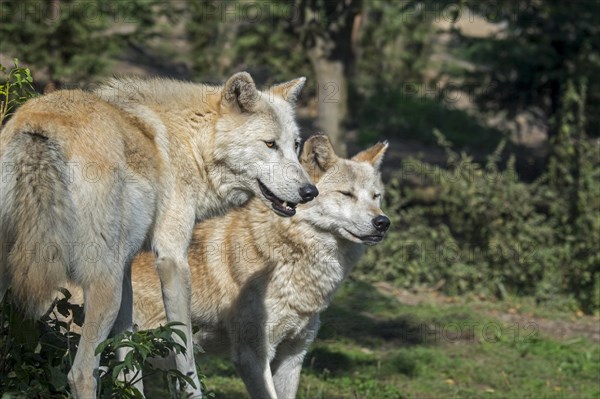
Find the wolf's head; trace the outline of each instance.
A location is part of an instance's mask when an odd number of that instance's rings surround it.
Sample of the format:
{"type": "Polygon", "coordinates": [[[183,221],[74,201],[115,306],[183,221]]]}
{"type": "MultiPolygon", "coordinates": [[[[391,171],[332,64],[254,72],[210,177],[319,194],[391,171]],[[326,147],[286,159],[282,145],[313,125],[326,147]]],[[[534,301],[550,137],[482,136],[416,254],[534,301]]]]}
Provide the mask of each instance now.
{"type": "Polygon", "coordinates": [[[310,223],[353,242],[372,245],[381,241],[389,227],[391,220],[381,211],[381,200],[383,189],[379,168],[383,157],[388,146],[387,142],[379,143],[349,159],[343,159],[336,155],[328,138],[323,135],[315,135],[306,141],[302,152],[301,163],[316,184],[321,194],[317,200],[303,206],[302,214],[310,223]]]}
{"type": "Polygon", "coordinates": [[[234,174],[236,189],[255,194],[271,207],[278,215],[291,216],[295,214],[296,204],[310,201],[318,195],[318,191],[299,163],[298,156],[300,138],[299,131],[294,118],[294,103],[305,82],[303,77],[270,88],[264,91],[258,91],[249,73],[242,72],[234,75],[226,81],[222,90],[220,106],[220,117],[216,124],[215,151],[217,160],[225,164],[227,172],[234,174]]]}

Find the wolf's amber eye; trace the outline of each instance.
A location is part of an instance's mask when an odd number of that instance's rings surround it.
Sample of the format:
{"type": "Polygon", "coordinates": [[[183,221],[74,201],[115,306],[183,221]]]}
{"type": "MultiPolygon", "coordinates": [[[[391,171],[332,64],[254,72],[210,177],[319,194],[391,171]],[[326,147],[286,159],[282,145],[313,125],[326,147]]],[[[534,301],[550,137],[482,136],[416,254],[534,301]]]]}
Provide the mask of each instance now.
{"type": "Polygon", "coordinates": [[[347,191],[340,191],[338,192],[345,196],[352,198],[353,196],[353,194],[351,192],[347,191]]]}
{"type": "Polygon", "coordinates": [[[300,144],[299,142],[295,142],[295,150],[298,151],[300,144]]]}
{"type": "Polygon", "coordinates": [[[274,148],[275,146],[275,142],[273,141],[266,141],[265,144],[266,144],[268,148],[274,148]]]}

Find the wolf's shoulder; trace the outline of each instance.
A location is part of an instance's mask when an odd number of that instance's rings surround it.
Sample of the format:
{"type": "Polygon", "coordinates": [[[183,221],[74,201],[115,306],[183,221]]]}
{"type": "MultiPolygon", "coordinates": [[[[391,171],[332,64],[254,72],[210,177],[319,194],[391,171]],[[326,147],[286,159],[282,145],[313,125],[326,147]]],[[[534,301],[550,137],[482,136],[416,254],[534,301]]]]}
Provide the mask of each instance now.
{"type": "Polygon", "coordinates": [[[136,103],[146,105],[164,106],[170,108],[176,107],[180,108],[188,106],[192,103],[206,102],[220,92],[222,88],[221,86],[183,81],[167,78],[158,77],[154,78],[145,78],[124,76],[122,77],[114,77],[103,82],[94,90],[95,94],[107,101],[117,104],[126,104],[136,103]]]}

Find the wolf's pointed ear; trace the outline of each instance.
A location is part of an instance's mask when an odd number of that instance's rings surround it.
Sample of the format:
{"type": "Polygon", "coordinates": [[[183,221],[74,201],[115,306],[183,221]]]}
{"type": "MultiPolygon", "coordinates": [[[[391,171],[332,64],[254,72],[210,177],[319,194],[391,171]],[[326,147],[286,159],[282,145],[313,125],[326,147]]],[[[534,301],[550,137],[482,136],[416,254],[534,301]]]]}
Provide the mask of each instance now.
{"type": "Polygon", "coordinates": [[[222,104],[230,108],[236,108],[243,112],[253,112],[258,102],[259,95],[252,77],[246,72],[239,72],[232,76],[225,82],[222,93],[222,104]]]}
{"type": "Polygon", "coordinates": [[[308,138],[304,145],[300,160],[303,166],[313,180],[317,181],[319,177],[333,165],[337,158],[330,141],[328,137],[322,134],[317,134],[308,138]]]}
{"type": "Polygon", "coordinates": [[[386,141],[378,143],[373,146],[372,147],[361,152],[352,157],[351,160],[359,162],[370,162],[377,170],[380,167],[385,153],[389,145],[387,139],[386,141]]]}
{"type": "Polygon", "coordinates": [[[293,80],[273,86],[270,90],[273,94],[278,96],[291,103],[295,103],[301,91],[304,86],[306,81],[306,77],[300,77],[293,80]]]}

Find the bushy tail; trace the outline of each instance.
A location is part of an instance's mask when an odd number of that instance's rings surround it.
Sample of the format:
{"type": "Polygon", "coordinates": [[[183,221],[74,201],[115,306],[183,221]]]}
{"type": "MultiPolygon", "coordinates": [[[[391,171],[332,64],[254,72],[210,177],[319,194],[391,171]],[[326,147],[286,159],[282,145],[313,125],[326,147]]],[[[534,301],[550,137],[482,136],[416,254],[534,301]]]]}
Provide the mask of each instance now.
{"type": "Polygon", "coordinates": [[[69,191],[67,165],[57,143],[42,133],[34,132],[24,132],[17,135],[4,149],[1,161],[2,173],[0,184],[0,237],[2,244],[0,251],[0,298],[7,288],[11,288],[14,302],[31,316],[38,317],[46,312],[55,296],[55,290],[66,283],[70,259],[68,243],[73,241],[73,230],[74,206],[69,191]]]}

